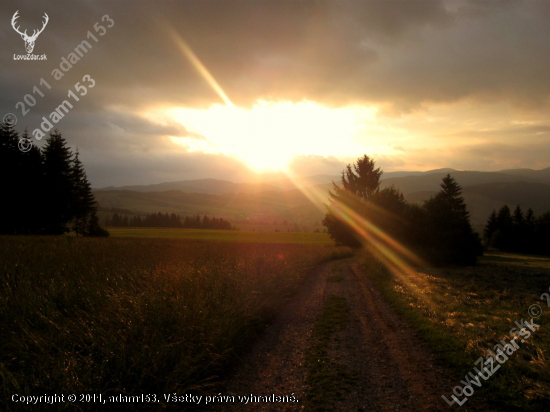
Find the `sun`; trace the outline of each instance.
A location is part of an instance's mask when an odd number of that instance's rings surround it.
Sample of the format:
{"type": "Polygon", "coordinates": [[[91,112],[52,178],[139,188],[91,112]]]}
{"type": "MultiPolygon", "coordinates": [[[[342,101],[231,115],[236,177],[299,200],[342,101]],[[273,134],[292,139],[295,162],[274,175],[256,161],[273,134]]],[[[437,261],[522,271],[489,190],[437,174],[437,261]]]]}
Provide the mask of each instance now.
{"type": "Polygon", "coordinates": [[[352,110],[344,108],[338,109],[325,107],[313,102],[276,102],[258,101],[252,108],[246,109],[228,105],[215,105],[203,110],[184,108],[171,108],[168,115],[191,131],[204,136],[206,140],[182,137],[173,137],[174,142],[187,146],[189,150],[210,153],[221,153],[235,157],[243,161],[256,171],[280,170],[284,171],[293,157],[303,155],[318,155],[337,154],[342,148],[342,143],[352,140],[356,130],[356,123],[352,110]]]}

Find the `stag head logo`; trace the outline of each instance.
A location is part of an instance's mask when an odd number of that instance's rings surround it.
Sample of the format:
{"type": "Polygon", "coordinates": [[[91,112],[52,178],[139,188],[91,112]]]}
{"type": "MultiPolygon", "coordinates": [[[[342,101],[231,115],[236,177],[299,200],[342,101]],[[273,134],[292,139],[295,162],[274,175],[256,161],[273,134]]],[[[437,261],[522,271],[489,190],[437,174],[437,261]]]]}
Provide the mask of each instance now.
{"type": "Polygon", "coordinates": [[[32,53],[34,48],[36,39],[46,26],[49,20],[48,14],[44,13],[45,20],[41,29],[39,30],[34,30],[31,36],[27,35],[27,29],[25,32],[21,32],[17,26],[16,28],[16,21],[19,16],[17,10],[11,19],[12,26],[15,31],[20,34],[22,38],[25,42],[25,47],[28,54],[32,53]]]}

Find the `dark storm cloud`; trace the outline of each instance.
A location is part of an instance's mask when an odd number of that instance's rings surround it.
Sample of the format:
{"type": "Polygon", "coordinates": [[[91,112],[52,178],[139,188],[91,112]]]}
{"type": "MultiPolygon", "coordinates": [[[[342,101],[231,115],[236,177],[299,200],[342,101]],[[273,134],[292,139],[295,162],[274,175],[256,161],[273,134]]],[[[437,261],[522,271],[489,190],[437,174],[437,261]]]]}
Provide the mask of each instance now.
{"type": "MultiPolygon", "coordinates": [[[[447,104],[466,99],[476,102],[504,101],[529,110],[547,109],[550,91],[550,3],[541,1],[460,1],[456,0],[388,1],[229,1],[225,0],[183,1],[52,1],[44,2],[7,0],[0,6],[0,36],[3,46],[0,56],[0,110],[17,114],[20,119],[18,126],[34,129],[67,95],[68,90],[87,73],[94,78],[96,85],[58,126],[78,147],[86,147],[98,156],[115,149],[122,151],[117,160],[120,171],[135,164],[135,160],[124,156],[124,147],[130,153],[141,148],[146,153],[165,150],[171,144],[157,136],[172,135],[196,137],[182,126],[147,121],[135,115],[149,107],[177,105],[198,108],[221,102],[219,97],[177,48],[169,32],[176,31],[188,44],[235,104],[249,107],[258,99],[299,101],[305,98],[330,106],[361,102],[384,104],[392,114],[415,110],[432,103],[447,104]],[[11,26],[10,21],[16,9],[20,13],[19,24],[30,32],[41,25],[43,13],[48,13],[51,21],[37,40],[34,54],[47,53],[48,61],[13,61],[13,54],[24,54],[24,42],[11,26]],[[99,39],[85,55],[59,80],[53,79],[52,72],[87,36],[88,30],[99,39]],[[24,118],[16,112],[15,105],[38,84],[42,77],[53,87],[24,118]],[[116,22],[102,37],[94,29],[94,24],[107,25],[100,19],[107,14],[116,22]]],[[[181,152],[180,159],[193,163],[197,156],[181,152]]],[[[154,163],[147,161],[147,168],[156,173],[154,163]]],[[[186,177],[175,173],[172,180],[186,177]]]]}
{"type": "Polygon", "coordinates": [[[42,8],[11,0],[2,6],[3,37],[11,38],[2,59],[7,72],[21,66],[10,59],[12,54],[22,49],[22,42],[8,24],[13,10],[20,9],[21,18],[30,29],[40,22],[41,10],[48,11],[51,19],[47,31],[37,40],[38,48],[49,53],[49,61],[19,73],[27,81],[50,72],[59,59],[71,52],[93,26],[105,14],[111,15],[116,24],[100,40],[66,80],[77,80],[84,67],[102,82],[102,89],[95,98],[107,103],[128,103],[144,105],[159,101],[185,105],[208,104],[219,100],[213,91],[199,76],[177,49],[166,30],[173,29],[186,41],[232,99],[237,103],[250,104],[260,97],[298,100],[305,98],[335,104],[352,101],[391,102],[408,107],[427,101],[453,101],[467,96],[504,97],[519,103],[542,104],[547,100],[550,86],[547,74],[550,67],[550,41],[549,6],[544,2],[445,2],[436,0],[414,1],[206,1],[171,2],[120,1],[112,2],[49,2],[42,8]]]}

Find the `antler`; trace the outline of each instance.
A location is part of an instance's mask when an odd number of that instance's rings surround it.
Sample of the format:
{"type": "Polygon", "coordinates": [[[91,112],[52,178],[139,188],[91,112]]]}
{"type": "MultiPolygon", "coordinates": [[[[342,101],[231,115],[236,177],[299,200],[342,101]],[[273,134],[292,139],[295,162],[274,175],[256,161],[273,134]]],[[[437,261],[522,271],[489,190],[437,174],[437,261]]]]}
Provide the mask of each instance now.
{"type": "Polygon", "coordinates": [[[26,36],[27,38],[26,29],[24,33],[23,34],[20,30],[19,32],[19,26],[17,27],[15,26],[17,18],[19,17],[18,15],[18,11],[16,11],[12,18],[12,21],[11,21],[13,29],[22,36],[26,36]]]}
{"type": "Polygon", "coordinates": [[[34,30],[32,36],[30,36],[30,39],[36,39],[39,34],[43,31],[47,24],[49,20],[48,14],[44,13],[45,20],[41,29],[39,30],[34,30]]]}

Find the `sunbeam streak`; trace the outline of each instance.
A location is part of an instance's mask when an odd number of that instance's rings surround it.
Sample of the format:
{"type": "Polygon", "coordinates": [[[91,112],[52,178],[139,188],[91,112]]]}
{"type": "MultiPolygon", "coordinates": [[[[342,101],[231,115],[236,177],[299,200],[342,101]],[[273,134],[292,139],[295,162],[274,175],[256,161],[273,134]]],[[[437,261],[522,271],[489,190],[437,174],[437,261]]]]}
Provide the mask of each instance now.
{"type": "MultiPolygon", "coordinates": [[[[419,265],[423,263],[421,259],[399,242],[394,239],[373,223],[345,204],[341,202],[333,202],[330,206],[336,217],[350,226],[364,241],[369,243],[379,254],[383,263],[393,272],[402,274],[415,272],[412,265],[419,265]]],[[[288,172],[287,175],[301,192],[314,204],[322,210],[326,198],[319,189],[304,182],[303,179],[288,172]]],[[[368,206],[373,209],[379,209],[374,205],[368,206]]]]}
{"type": "Polygon", "coordinates": [[[219,84],[193,51],[191,48],[174,29],[169,29],[170,35],[183,55],[186,57],[199,74],[212,88],[221,98],[227,106],[234,107],[234,105],[225,93],[219,84]]]}

